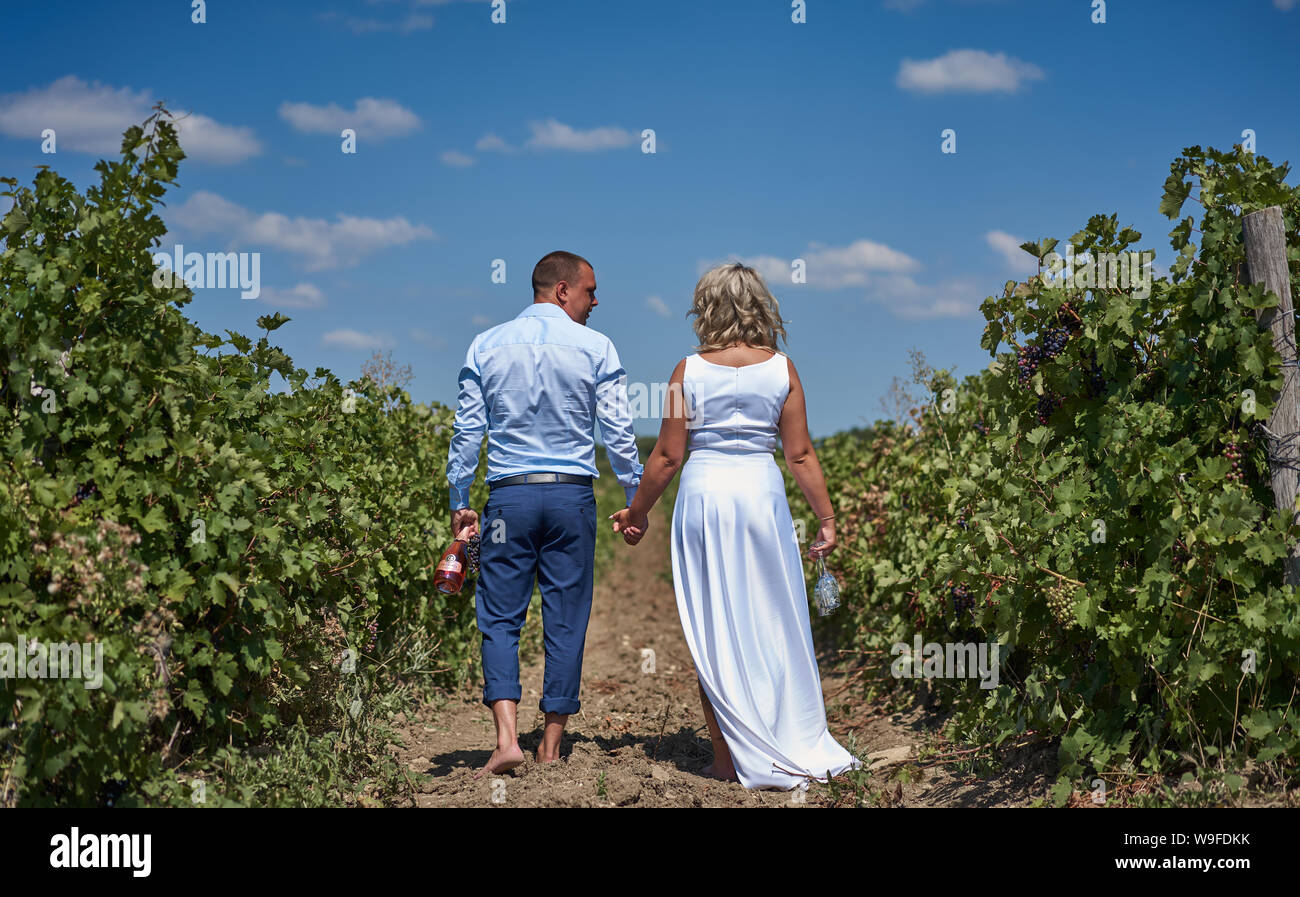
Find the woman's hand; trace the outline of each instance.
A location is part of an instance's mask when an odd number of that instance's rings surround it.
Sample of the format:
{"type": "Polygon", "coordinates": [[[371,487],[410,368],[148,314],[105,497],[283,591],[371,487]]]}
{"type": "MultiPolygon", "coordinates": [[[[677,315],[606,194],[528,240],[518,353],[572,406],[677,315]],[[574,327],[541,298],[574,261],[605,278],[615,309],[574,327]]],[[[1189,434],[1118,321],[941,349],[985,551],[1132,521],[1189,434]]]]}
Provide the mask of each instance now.
{"type": "Polygon", "coordinates": [[[642,515],[639,519],[633,518],[630,508],[624,508],[609,517],[613,522],[613,532],[623,534],[626,544],[634,546],[641,540],[649,526],[648,515],[642,515]]]}
{"type": "Polygon", "coordinates": [[[824,558],[830,554],[837,544],[834,522],[833,518],[821,521],[817,536],[809,550],[809,557],[814,560],[824,558]]]}

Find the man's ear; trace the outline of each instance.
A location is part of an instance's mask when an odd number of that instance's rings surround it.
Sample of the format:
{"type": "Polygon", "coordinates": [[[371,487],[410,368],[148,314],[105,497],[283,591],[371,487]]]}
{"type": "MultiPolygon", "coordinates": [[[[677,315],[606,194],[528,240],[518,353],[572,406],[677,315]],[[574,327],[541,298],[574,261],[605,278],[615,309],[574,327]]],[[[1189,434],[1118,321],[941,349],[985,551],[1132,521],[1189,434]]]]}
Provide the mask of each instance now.
{"type": "Polygon", "coordinates": [[[554,298],[562,305],[567,301],[567,295],[569,288],[569,284],[565,281],[561,280],[556,283],[553,289],[554,298]]]}

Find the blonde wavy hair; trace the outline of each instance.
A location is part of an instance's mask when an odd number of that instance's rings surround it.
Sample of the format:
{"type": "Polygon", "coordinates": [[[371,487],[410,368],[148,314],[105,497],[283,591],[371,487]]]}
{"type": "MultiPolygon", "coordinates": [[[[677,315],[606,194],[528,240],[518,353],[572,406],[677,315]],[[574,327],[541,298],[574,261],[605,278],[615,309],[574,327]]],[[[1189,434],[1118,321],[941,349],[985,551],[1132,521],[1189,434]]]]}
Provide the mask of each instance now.
{"type": "Polygon", "coordinates": [[[778,303],[757,271],[739,262],[718,265],[705,273],[696,284],[689,316],[694,316],[693,328],[700,343],[696,351],[718,350],[739,343],[777,350],[777,340],[788,341],[778,303]]]}

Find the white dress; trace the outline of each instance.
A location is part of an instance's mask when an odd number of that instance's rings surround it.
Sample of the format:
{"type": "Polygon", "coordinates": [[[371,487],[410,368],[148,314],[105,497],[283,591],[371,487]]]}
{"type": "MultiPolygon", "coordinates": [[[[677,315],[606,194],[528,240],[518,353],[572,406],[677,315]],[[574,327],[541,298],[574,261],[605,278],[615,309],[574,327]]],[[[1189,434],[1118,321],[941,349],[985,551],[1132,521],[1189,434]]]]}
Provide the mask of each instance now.
{"type": "Polygon", "coordinates": [[[781,472],[774,459],[780,413],[790,388],[786,356],[779,353],[765,362],[738,367],[713,364],[696,355],[687,357],[684,378],[690,455],[682,471],[672,522],[672,563],[677,602],[684,633],[703,689],[711,703],[740,780],[745,787],[790,789],[811,778],[822,781],[860,764],[828,732],[819,674],[811,636],[809,606],[800,551],[781,472]]]}

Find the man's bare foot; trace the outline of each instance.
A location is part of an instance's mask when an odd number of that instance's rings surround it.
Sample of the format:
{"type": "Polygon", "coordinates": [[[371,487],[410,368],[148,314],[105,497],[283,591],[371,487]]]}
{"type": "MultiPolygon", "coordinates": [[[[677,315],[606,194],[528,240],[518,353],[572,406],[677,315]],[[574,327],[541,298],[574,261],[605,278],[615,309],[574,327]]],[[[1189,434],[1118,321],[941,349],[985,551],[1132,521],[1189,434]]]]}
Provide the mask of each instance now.
{"type": "Polygon", "coordinates": [[[510,771],[524,762],[524,754],[516,742],[515,743],[505,748],[499,747],[494,750],[487,764],[475,775],[476,779],[488,774],[500,774],[510,771]]]}
{"type": "Polygon", "coordinates": [[[553,763],[560,760],[563,733],[569,715],[548,711],[545,715],[545,726],[542,738],[535,752],[535,758],[538,763],[553,763]]]}
{"type": "Polygon", "coordinates": [[[717,763],[712,763],[701,770],[700,775],[706,777],[726,781],[735,782],[739,781],[735,771],[734,766],[719,767],[717,763]]]}

